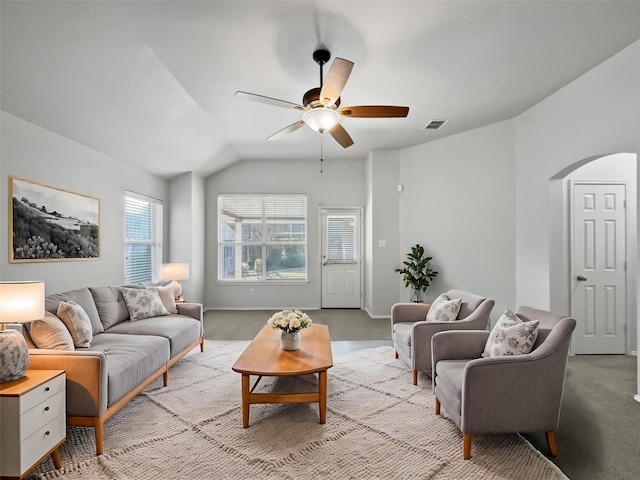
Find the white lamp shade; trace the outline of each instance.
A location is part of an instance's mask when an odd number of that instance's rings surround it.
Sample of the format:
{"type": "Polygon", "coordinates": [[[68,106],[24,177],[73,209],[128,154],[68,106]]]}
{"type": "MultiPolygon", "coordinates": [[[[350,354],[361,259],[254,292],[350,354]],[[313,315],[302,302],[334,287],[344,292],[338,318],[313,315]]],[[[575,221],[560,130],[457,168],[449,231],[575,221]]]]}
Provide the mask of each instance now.
{"type": "Polygon", "coordinates": [[[318,107],[307,111],[303,115],[303,121],[312,129],[321,133],[331,129],[340,122],[341,117],[339,113],[331,108],[322,107],[318,107]]]}
{"type": "Polygon", "coordinates": [[[44,303],[45,289],[44,282],[8,282],[0,282],[0,323],[26,323],[40,318],[44,316],[44,303]]]}
{"type": "Polygon", "coordinates": [[[161,265],[160,276],[158,277],[162,280],[183,280],[189,278],[189,263],[167,263],[161,265]]]}

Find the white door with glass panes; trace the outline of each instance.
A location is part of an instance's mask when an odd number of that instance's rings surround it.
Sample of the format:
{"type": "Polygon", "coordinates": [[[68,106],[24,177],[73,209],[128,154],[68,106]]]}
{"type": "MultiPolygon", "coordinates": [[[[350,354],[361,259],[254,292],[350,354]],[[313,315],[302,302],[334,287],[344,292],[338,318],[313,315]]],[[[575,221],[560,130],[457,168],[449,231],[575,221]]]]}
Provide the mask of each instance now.
{"type": "Polygon", "coordinates": [[[322,287],[322,308],[361,308],[361,303],[361,234],[360,230],[361,218],[361,209],[322,209],[321,213],[322,221],[322,261],[321,265],[322,287]]]}

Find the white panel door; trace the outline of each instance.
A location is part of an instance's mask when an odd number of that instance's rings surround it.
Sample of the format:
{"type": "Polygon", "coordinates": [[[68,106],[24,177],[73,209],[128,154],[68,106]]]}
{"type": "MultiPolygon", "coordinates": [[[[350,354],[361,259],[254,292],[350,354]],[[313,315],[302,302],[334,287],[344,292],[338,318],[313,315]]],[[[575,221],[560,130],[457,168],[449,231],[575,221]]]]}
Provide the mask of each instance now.
{"type": "Polygon", "coordinates": [[[322,264],[321,268],[322,284],[322,308],[361,308],[361,302],[360,217],[360,210],[334,210],[322,209],[322,264]]]}
{"type": "Polygon", "coordinates": [[[626,187],[622,184],[600,184],[574,183],[572,190],[572,222],[573,226],[572,239],[572,277],[571,281],[572,293],[572,316],[577,320],[577,326],[573,336],[573,352],[577,354],[626,354],[626,187]]]}

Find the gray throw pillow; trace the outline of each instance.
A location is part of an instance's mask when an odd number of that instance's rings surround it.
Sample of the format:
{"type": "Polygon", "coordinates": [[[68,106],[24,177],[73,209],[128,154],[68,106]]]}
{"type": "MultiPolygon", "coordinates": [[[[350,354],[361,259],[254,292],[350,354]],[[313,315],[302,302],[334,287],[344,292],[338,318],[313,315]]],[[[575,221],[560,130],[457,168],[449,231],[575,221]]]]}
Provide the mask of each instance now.
{"type": "Polygon", "coordinates": [[[88,315],[80,305],[72,301],[65,302],[61,301],[57,311],[57,315],[67,327],[72,338],[75,347],[89,347],[93,336],[91,321],[88,315]]]}
{"type": "Polygon", "coordinates": [[[129,311],[130,318],[132,321],[169,314],[162,302],[159,294],[155,287],[139,289],[122,287],[121,290],[126,304],[129,311]]]}

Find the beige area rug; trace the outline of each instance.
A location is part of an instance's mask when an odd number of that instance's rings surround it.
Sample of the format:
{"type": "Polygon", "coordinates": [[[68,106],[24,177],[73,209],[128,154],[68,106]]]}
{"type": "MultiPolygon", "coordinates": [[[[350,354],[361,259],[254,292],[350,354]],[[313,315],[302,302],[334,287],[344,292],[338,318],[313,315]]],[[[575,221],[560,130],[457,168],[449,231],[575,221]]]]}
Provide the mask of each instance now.
{"type": "MultiPolygon", "coordinates": [[[[170,386],[164,388],[158,380],[112,418],[105,426],[105,455],[94,456],[93,429],[73,427],[67,429],[68,439],[60,449],[62,469],[56,471],[51,460],[47,460],[28,478],[99,479],[425,479],[441,480],[484,479],[550,480],[567,478],[559,469],[517,434],[473,436],[472,459],[462,460],[462,437],[458,429],[447,417],[434,415],[434,398],[429,385],[411,385],[410,372],[395,358],[391,347],[379,347],[336,356],[329,375],[327,424],[318,424],[318,404],[282,405],[251,405],[249,429],[243,429],[241,415],[241,376],[231,370],[231,366],[248,342],[206,342],[206,352],[193,351],[170,370],[170,386]]],[[[257,391],[273,388],[288,388],[301,391],[308,390],[316,384],[316,376],[262,379],[257,391]]]]}

